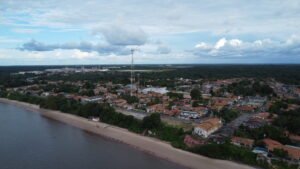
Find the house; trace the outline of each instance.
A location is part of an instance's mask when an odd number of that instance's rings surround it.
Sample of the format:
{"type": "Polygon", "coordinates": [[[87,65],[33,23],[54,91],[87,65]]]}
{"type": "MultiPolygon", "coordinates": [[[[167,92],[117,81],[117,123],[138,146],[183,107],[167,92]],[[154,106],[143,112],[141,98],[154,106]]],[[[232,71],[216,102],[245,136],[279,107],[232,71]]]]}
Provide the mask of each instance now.
{"type": "Polygon", "coordinates": [[[82,98],[81,101],[83,103],[95,103],[99,102],[103,100],[103,98],[99,96],[94,96],[92,97],[82,98]]]}
{"type": "Polygon", "coordinates": [[[274,151],[274,149],[280,149],[284,146],[279,142],[268,138],[266,139],[264,139],[263,142],[265,143],[266,147],[268,150],[269,151],[274,151]]]}
{"type": "Polygon", "coordinates": [[[242,147],[251,148],[253,147],[254,141],[253,139],[244,138],[242,137],[237,137],[235,136],[231,138],[231,143],[238,146],[242,147]]]}
{"type": "Polygon", "coordinates": [[[193,107],[193,109],[192,110],[196,112],[201,116],[206,115],[208,112],[208,108],[207,107],[199,106],[197,107],[193,107]]]}
{"type": "Polygon", "coordinates": [[[259,107],[266,103],[267,99],[267,97],[253,96],[249,96],[245,98],[244,104],[247,105],[257,107],[259,107]]]}
{"type": "Polygon", "coordinates": [[[283,150],[287,151],[288,154],[291,159],[295,160],[300,161],[300,147],[293,146],[289,145],[285,145],[283,148],[283,150]]]}
{"type": "Polygon", "coordinates": [[[255,118],[250,118],[250,119],[243,123],[243,125],[251,129],[258,128],[263,126],[267,123],[261,119],[255,118]]]}
{"type": "Polygon", "coordinates": [[[268,150],[268,151],[272,152],[276,149],[281,149],[287,152],[289,157],[294,160],[295,160],[299,161],[300,159],[300,147],[293,146],[289,145],[283,145],[277,141],[270,139],[264,139],[263,141],[265,144],[268,150]]]}
{"type": "Polygon", "coordinates": [[[165,94],[169,92],[166,87],[157,88],[159,87],[155,88],[156,87],[148,87],[150,88],[146,88],[142,90],[142,93],[146,94],[150,92],[162,94],[165,94]]]}
{"type": "Polygon", "coordinates": [[[232,104],[233,102],[234,101],[230,98],[214,97],[212,99],[212,109],[219,111],[220,110],[224,107],[232,104]]]}
{"type": "Polygon", "coordinates": [[[46,97],[50,96],[50,92],[42,92],[41,95],[42,97],[46,97]]]}
{"type": "Polygon", "coordinates": [[[237,109],[237,110],[241,112],[243,112],[250,113],[255,111],[256,107],[248,105],[242,105],[235,108],[237,109]]]}
{"type": "Polygon", "coordinates": [[[288,136],[291,141],[296,143],[300,143],[300,136],[296,134],[288,133],[288,136]]]}
{"type": "Polygon", "coordinates": [[[265,148],[260,147],[256,147],[251,151],[256,154],[260,154],[266,157],[268,156],[268,150],[265,148]]]}
{"type": "Polygon", "coordinates": [[[210,118],[204,121],[200,124],[194,128],[194,133],[205,138],[206,138],[211,134],[216,131],[222,126],[222,122],[221,119],[217,118],[210,118]]]}
{"type": "Polygon", "coordinates": [[[259,113],[254,115],[252,118],[257,119],[259,119],[266,122],[271,123],[276,117],[277,119],[277,115],[276,114],[272,114],[268,112],[261,112],[259,113]]]}
{"type": "Polygon", "coordinates": [[[154,105],[148,106],[147,110],[145,111],[152,113],[164,113],[165,111],[165,106],[162,104],[156,104],[154,105]]]}
{"type": "Polygon", "coordinates": [[[197,112],[189,111],[182,111],[179,116],[179,118],[186,119],[196,119],[200,118],[200,116],[197,112]]]}
{"type": "Polygon", "coordinates": [[[97,95],[101,93],[107,93],[108,89],[107,91],[107,88],[100,86],[98,86],[93,90],[96,95],[97,95]]]}
{"type": "Polygon", "coordinates": [[[175,116],[179,114],[180,114],[180,110],[176,109],[172,109],[170,110],[166,109],[164,113],[166,115],[171,116],[175,116]]]}
{"type": "Polygon", "coordinates": [[[115,99],[114,101],[113,99],[113,104],[116,106],[122,108],[120,107],[125,107],[123,106],[127,104],[127,101],[124,99],[115,99]]]}

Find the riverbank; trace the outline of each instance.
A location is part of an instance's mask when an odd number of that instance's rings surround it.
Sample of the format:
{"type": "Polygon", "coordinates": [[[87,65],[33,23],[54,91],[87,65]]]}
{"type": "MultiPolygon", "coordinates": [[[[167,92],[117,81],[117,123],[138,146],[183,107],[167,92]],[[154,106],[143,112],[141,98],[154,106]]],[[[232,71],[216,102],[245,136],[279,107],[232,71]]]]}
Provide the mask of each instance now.
{"type": "Polygon", "coordinates": [[[119,141],[137,148],[141,150],[152,154],[158,157],[168,160],[186,167],[198,169],[234,169],[232,168],[241,169],[247,169],[254,168],[249,166],[229,161],[220,160],[212,159],[175,148],[169,144],[165,142],[153,138],[142,136],[138,134],[132,133],[125,129],[109,125],[104,123],[88,121],[87,119],[69,114],[64,113],[57,111],[43,109],[39,108],[39,106],[27,103],[11,100],[0,98],[0,102],[8,104],[12,104],[19,107],[32,111],[37,112],[44,116],[55,120],[60,121],[78,128],[109,138],[119,141]]]}

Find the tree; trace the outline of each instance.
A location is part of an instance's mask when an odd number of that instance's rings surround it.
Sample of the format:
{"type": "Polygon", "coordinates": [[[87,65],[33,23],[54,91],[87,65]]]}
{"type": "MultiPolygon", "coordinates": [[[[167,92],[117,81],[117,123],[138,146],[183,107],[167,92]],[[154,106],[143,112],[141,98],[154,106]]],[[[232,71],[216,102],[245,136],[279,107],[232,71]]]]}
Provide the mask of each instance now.
{"type": "Polygon", "coordinates": [[[287,158],[288,156],[288,155],[287,151],[283,150],[284,149],[279,149],[275,148],[273,151],[273,154],[278,157],[283,158],[287,158]]]}
{"type": "Polygon", "coordinates": [[[123,96],[121,97],[127,101],[127,103],[131,104],[136,103],[140,102],[139,101],[138,97],[134,96],[132,96],[125,94],[127,95],[121,95],[123,96]]]}
{"type": "Polygon", "coordinates": [[[175,99],[183,99],[183,94],[181,93],[168,92],[167,94],[170,98],[175,99]]]}
{"type": "Polygon", "coordinates": [[[156,113],[154,113],[149,116],[144,117],[143,122],[142,120],[142,125],[144,129],[153,129],[158,128],[162,125],[161,124],[160,114],[156,113]]]}
{"type": "Polygon", "coordinates": [[[199,102],[197,101],[193,101],[192,106],[193,107],[198,107],[199,106],[199,102]]]}
{"type": "Polygon", "coordinates": [[[200,90],[197,88],[195,88],[191,90],[190,94],[192,99],[195,100],[201,100],[202,99],[202,95],[200,90]]]}

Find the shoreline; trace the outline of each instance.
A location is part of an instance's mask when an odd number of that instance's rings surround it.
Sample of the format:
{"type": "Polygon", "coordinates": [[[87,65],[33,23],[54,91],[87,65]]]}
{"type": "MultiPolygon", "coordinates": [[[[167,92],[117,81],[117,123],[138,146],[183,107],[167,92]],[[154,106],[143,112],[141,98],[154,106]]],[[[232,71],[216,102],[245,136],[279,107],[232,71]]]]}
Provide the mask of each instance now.
{"type": "Polygon", "coordinates": [[[126,129],[110,125],[105,123],[99,122],[88,121],[88,119],[74,115],[60,112],[60,111],[44,109],[41,108],[37,105],[32,104],[8,99],[4,98],[0,98],[0,103],[10,104],[28,110],[36,112],[40,114],[45,117],[62,122],[67,124],[89,132],[123,143],[155,156],[182,166],[184,167],[196,169],[234,169],[232,168],[241,169],[252,169],[255,168],[247,165],[225,160],[214,159],[195,154],[190,152],[174,148],[169,143],[153,138],[144,136],[134,133],[130,132],[126,129]]]}

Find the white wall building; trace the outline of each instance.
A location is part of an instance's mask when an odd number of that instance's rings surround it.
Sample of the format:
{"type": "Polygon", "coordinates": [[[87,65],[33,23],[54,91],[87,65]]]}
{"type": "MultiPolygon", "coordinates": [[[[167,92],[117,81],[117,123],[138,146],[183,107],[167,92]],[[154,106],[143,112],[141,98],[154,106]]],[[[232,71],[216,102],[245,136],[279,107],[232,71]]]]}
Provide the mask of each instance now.
{"type": "Polygon", "coordinates": [[[155,87],[149,87],[151,88],[146,88],[141,91],[145,94],[147,94],[149,92],[153,92],[163,94],[165,94],[169,92],[166,87],[157,88],[155,87]]]}
{"type": "Polygon", "coordinates": [[[222,126],[222,122],[221,119],[217,118],[211,118],[207,120],[206,120],[194,128],[194,134],[196,134],[202,137],[206,138],[211,134],[216,131],[222,126]]]}

